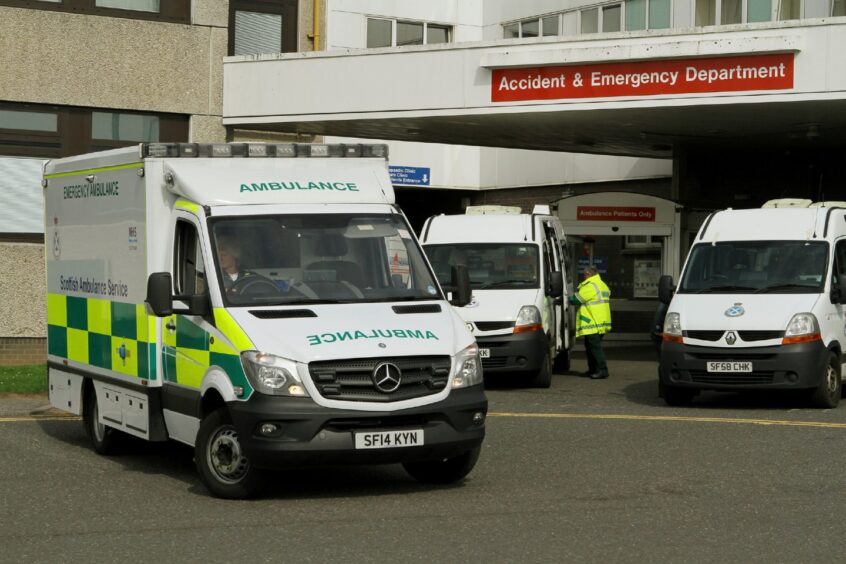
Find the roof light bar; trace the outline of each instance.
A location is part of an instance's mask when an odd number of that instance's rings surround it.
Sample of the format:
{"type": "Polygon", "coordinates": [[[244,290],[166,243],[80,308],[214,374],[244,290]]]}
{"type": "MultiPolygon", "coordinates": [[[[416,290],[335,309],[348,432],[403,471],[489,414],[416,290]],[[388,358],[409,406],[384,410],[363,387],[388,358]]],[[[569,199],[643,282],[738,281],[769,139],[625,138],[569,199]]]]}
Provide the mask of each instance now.
{"type": "Polygon", "coordinates": [[[145,143],[140,146],[141,156],[153,158],[185,157],[226,158],[239,157],[260,158],[275,157],[280,158],[303,157],[326,158],[351,158],[360,157],[381,158],[386,159],[388,155],[388,146],[384,144],[290,144],[268,143],[145,143]]]}

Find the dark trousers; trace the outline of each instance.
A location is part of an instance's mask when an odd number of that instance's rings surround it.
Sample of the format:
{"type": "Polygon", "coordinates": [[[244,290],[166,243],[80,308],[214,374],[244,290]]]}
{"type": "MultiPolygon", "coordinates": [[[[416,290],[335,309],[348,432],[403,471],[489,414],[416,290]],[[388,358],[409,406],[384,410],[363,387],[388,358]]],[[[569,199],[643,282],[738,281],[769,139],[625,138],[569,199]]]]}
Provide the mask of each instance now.
{"type": "Polygon", "coordinates": [[[606,359],[602,347],[602,341],[605,334],[589,334],[584,337],[586,355],[590,374],[601,373],[606,373],[608,372],[606,359]]]}

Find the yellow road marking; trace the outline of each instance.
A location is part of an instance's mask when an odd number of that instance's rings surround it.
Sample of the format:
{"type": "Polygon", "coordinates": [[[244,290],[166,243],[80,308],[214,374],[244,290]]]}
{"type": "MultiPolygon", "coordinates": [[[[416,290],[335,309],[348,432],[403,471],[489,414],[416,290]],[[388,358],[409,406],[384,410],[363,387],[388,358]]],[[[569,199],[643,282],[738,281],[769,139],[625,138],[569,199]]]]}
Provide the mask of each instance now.
{"type": "Polygon", "coordinates": [[[73,421],[78,421],[82,418],[75,416],[67,415],[69,416],[44,415],[46,416],[30,416],[8,417],[0,417],[0,423],[13,422],[49,421],[58,421],[62,420],[73,421]]]}
{"type": "Polygon", "coordinates": [[[747,425],[831,428],[846,429],[846,423],[841,423],[810,421],[771,420],[763,419],[732,418],[710,417],[682,416],[658,416],[611,414],[545,413],[524,413],[490,412],[487,417],[539,418],[562,419],[611,420],[659,421],[696,422],[747,425]]]}

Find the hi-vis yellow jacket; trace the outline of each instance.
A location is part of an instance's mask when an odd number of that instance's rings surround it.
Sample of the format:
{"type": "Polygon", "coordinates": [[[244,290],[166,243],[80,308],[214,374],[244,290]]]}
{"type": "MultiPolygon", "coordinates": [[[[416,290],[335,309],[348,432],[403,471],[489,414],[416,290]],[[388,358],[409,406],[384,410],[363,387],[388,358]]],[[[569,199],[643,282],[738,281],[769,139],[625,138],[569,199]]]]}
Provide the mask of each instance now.
{"type": "Polygon", "coordinates": [[[603,334],[611,331],[610,290],[606,284],[601,280],[600,276],[597,274],[585,280],[578,286],[576,294],[570,299],[571,303],[580,306],[577,312],[576,337],[592,334],[603,334]]]}

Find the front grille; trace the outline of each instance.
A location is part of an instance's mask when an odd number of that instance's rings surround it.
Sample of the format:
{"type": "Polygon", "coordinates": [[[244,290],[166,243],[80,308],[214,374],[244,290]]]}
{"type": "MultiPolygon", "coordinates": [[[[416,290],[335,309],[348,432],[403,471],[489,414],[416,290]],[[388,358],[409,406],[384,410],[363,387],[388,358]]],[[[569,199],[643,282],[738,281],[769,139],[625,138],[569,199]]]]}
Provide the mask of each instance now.
{"type": "Polygon", "coordinates": [[[492,322],[474,322],[476,327],[481,331],[488,331],[499,330],[514,327],[514,321],[494,321],[492,322]]]}
{"type": "Polygon", "coordinates": [[[507,365],[508,357],[506,356],[500,356],[498,357],[491,357],[482,359],[482,365],[483,369],[488,368],[499,368],[503,367],[507,365]]]}
{"type": "Polygon", "coordinates": [[[288,309],[286,310],[250,310],[250,313],[254,316],[261,319],[274,319],[297,318],[301,318],[318,317],[314,311],[307,309],[288,309]]]}
{"type": "Polygon", "coordinates": [[[737,385],[766,384],[773,383],[775,374],[774,371],[757,371],[749,373],[712,373],[702,370],[690,370],[691,382],[709,384],[737,385]]]}
{"type": "Polygon", "coordinates": [[[418,415],[420,416],[400,416],[396,417],[392,416],[368,418],[333,419],[326,422],[324,428],[331,430],[341,431],[388,428],[422,427],[428,424],[431,416],[418,415]]]}
{"type": "Polygon", "coordinates": [[[683,336],[694,339],[709,341],[717,341],[721,338],[725,331],[719,330],[688,330],[683,332],[683,336]]]}
{"type": "Polygon", "coordinates": [[[742,348],[738,349],[728,350],[724,353],[720,352],[688,352],[687,356],[693,359],[711,361],[759,361],[771,359],[775,357],[775,353],[744,353],[742,348]]]}
{"type": "Polygon", "coordinates": [[[398,314],[411,314],[434,313],[442,312],[440,304],[419,304],[417,305],[398,305],[392,306],[393,311],[398,314]]]}
{"type": "Polygon", "coordinates": [[[398,357],[339,360],[313,362],[309,364],[309,373],[320,394],[327,399],[350,401],[395,402],[434,394],[444,389],[449,378],[451,363],[449,356],[428,356],[426,357],[398,357]],[[398,366],[402,374],[401,383],[398,389],[390,393],[381,392],[376,388],[372,378],[373,369],[384,361],[398,366]]]}
{"type": "Polygon", "coordinates": [[[784,331],[760,330],[749,330],[747,331],[738,331],[740,338],[744,341],[758,341],[782,338],[784,334],[784,331]]]}

